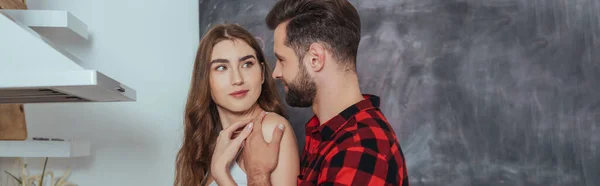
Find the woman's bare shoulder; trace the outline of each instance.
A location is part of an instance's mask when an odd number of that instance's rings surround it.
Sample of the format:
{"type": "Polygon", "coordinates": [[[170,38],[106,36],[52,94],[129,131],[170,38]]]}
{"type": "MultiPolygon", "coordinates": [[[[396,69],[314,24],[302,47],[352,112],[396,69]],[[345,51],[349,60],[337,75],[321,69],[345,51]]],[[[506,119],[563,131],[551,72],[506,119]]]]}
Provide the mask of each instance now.
{"type": "Polygon", "coordinates": [[[262,125],[262,130],[264,138],[267,142],[270,142],[272,137],[273,132],[281,123],[284,127],[285,131],[284,135],[286,135],[290,130],[293,136],[293,131],[291,126],[288,120],[279,114],[271,112],[267,114],[263,120],[262,125]]]}

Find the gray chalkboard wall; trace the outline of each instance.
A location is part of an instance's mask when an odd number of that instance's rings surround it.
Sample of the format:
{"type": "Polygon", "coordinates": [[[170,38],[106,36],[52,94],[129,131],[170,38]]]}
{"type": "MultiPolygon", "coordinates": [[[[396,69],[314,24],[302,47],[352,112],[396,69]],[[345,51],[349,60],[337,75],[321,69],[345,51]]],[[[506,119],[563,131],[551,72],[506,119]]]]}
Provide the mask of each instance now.
{"type": "MultiPolygon", "coordinates": [[[[353,0],[361,16],[363,33],[358,58],[358,70],[363,92],[381,96],[383,111],[393,125],[405,153],[412,186],[440,185],[463,186],[474,185],[539,186],[600,186],[600,18],[600,1],[596,0],[375,0],[363,1],[353,0]]],[[[265,53],[273,66],[272,33],[265,27],[264,18],[275,0],[203,0],[199,4],[201,35],[213,24],[228,22],[241,24],[265,42],[265,53]]],[[[310,110],[289,108],[291,122],[294,126],[301,148],[304,143],[304,124],[312,114],[310,110]]]]}

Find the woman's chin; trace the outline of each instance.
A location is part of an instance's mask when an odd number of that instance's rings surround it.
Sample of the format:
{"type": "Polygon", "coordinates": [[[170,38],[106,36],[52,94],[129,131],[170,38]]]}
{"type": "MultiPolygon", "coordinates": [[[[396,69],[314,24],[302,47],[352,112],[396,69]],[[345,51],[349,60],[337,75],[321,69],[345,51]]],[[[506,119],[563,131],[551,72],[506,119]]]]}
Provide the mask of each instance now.
{"type": "Polygon", "coordinates": [[[232,100],[228,100],[225,102],[220,102],[224,104],[217,104],[221,107],[232,113],[244,113],[248,111],[253,108],[257,104],[258,96],[252,96],[248,97],[248,95],[246,98],[239,100],[240,99],[232,100]]]}
{"type": "Polygon", "coordinates": [[[228,108],[225,108],[231,112],[236,113],[243,113],[247,112],[252,108],[254,104],[252,103],[247,104],[243,104],[239,103],[241,104],[232,105],[228,108]]]}
{"type": "Polygon", "coordinates": [[[238,114],[245,113],[250,109],[248,108],[239,108],[235,109],[230,109],[229,108],[230,112],[238,114]]]}

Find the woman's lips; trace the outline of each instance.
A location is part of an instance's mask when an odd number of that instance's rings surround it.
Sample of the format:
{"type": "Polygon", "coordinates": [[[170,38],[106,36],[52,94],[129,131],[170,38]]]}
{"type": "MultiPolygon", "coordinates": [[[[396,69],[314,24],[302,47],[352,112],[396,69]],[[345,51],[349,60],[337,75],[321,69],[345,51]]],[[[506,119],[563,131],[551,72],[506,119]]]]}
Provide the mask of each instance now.
{"type": "Polygon", "coordinates": [[[245,96],[249,90],[239,90],[241,91],[236,91],[230,94],[232,96],[236,98],[240,98],[245,96]]]}

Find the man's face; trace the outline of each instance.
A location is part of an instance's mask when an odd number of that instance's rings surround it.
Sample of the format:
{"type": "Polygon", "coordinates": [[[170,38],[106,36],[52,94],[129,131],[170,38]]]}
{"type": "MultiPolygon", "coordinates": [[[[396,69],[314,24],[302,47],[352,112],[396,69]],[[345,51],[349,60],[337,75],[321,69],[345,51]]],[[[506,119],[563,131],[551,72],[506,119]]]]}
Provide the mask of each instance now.
{"type": "Polygon", "coordinates": [[[299,58],[294,51],[294,49],[285,45],[286,37],[286,32],[287,22],[284,22],[277,27],[274,31],[274,52],[277,59],[276,65],[272,75],[276,79],[280,79],[284,85],[286,96],[285,98],[288,105],[295,107],[311,107],[316,94],[316,85],[313,79],[308,72],[303,59],[299,58]]]}

